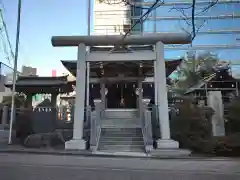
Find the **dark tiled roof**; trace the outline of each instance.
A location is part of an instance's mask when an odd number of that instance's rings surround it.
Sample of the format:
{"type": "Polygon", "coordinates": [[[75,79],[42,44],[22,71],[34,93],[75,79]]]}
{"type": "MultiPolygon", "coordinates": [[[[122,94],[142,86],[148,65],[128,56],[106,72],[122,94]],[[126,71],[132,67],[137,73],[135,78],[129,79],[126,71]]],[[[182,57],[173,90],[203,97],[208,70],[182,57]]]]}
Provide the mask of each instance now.
{"type": "MultiPolygon", "coordinates": [[[[105,71],[111,71],[114,67],[119,66],[119,69],[124,69],[128,68],[132,71],[137,70],[135,69],[139,67],[139,64],[135,63],[129,62],[125,64],[110,62],[103,62],[105,69],[105,71]]],[[[179,66],[182,61],[182,59],[177,59],[175,60],[167,60],[165,61],[166,69],[166,76],[168,76],[179,66]]],[[[63,60],[61,61],[63,65],[72,75],[76,76],[76,71],[77,61],[75,60],[63,60]]],[[[145,72],[149,71],[153,69],[153,62],[144,62],[143,60],[143,71],[145,72]]],[[[92,63],[91,62],[90,68],[95,69],[96,73],[99,74],[100,66],[100,63],[96,62],[92,63]]]]}

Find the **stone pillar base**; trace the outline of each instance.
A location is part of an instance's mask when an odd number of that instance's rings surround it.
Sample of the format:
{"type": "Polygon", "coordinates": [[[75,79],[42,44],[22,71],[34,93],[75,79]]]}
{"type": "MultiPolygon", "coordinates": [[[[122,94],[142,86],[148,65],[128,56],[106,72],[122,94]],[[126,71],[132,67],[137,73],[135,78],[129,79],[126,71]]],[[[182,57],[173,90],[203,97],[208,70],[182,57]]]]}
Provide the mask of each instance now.
{"type": "Polygon", "coordinates": [[[65,149],[68,150],[85,150],[86,148],[86,142],[82,139],[72,139],[72,140],[65,142],[65,149]]]}
{"type": "Polygon", "coordinates": [[[179,144],[178,142],[171,139],[158,139],[157,142],[157,148],[160,149],[175,149],[179,148],[179,144]]]}

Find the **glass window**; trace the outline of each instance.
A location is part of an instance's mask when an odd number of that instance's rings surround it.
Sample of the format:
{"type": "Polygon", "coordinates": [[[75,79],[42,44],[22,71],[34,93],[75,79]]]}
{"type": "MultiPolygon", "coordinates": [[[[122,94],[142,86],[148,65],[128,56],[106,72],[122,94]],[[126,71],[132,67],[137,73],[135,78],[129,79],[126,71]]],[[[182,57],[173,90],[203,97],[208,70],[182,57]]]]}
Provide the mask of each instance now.
{"type": "Polygon", "coordinates": [[[193,42],[193,45],[217,45],[217,44],[221,45],[232,44],[232,45],[238,43],[237,40],[237,38],[240,36],[236,34],[200,34],[196,36],[193,42]]]}
{"type": "Polygon", "coordinates": [[[149,21],[145,21],[143,24],[143,31],[147,33],[155,32],[154,31],[154,23],[156,22],[152,21],[148,20],[149,21]]]}
{"type": "Polygon", "coordinates": [[[156,22],[156,31],[159,32],[181,32],[185,30],[186,31],[191,32],[191,26],[190,26],[185,22],[187,21],[181,20],[161,20],[156,22]]]}
{"type": "Polygon", "coordinates": [[[238,29],[240,26],[240,19],[220,19],[222,20],[215,19],[209,20],[211,19],[207,20],[206,21],[204,25],[201,29],[201,31],[213,30],[234,29],[238,29]]]}
{"type": "Polygon", "coordinates": [[[238,3],[234,3],[230,4],[231,3],[227,4],[217,4],[212,7],[208,10],[203,13],[200,13],[204,10],[203,9],[208,7],[210,5],[197,5],[196,12],[197,15],[211,16],[224,15],[229,15],[233,13],[240,13],[240,4],[238,3]]]}
{"type": "Polygon", "coordinates": [[[156,9],[156,16],[159,17],[165,16],[169,17],[173,16],[174,17],[180,17],[186,15],[184,16],[190,16],[191,14],[191,8],[187,8],[190,6],[188,5],[175,5],[173,6],[161,6],[156,9]],[[183,8],[184,8],[184,9],[183,13],[181,12],[183,8]],[[182,14],[184,13],[184,15],[182,14]]]}

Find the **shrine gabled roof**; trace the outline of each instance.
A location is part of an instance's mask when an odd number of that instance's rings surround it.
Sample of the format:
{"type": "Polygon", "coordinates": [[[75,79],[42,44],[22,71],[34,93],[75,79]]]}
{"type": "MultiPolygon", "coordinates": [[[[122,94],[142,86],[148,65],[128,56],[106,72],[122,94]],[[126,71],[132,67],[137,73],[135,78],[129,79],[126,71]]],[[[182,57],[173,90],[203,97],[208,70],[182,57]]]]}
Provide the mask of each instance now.
{"type": "Polygon", "coordinates": [[[67,81],[68,75],[60,76],[20,76],[22,75],[18,76],[17,81],[30,80],[36,80],[38,81],[43,80],[58,81],[67,81]]]}
{"type": "Polygon", "coordinates": [[[193,91],[198,90],[207,90],[205,89],[204,88],[205,84],[210,82],[214,82],[221,83],[222,86],[223,83],[227,83],[240,82],[238,81],[240,80],[236,79],[230,75],[229,74],[228,78],[221,81],[217,79],[219,78],[217,74],[220,73],[225,70],[229,68],[222,68],[222,67],[218,69],[218,72],[212,74],[205,78],[200,81],[199,82],[199,83],[189,88],[185,93],[186,94],[192,93],[193,91]]]}
{"type": "MultiPolygon", "coordinates": [[[[122,65],[122,69],[126,69],[126,67],[135,68],[140,66],[134,62],[129,62],[124,66],[123,64],[119,63],[120,64],[113,62],[103,62],[103,67],[107,69],[105,70],[109,70],[114,69],[114,66],[118,66],[121,67],[122,65]]],[[[166,76],[168,76],[181,64],[182,60],[183,59],[177,59],[173,60],[165,60],[166,72],[166,76]]],[[[63,65],[72,75],[76,76],[77,61],[75,60],[63,60],[61,61],[63,65]]],[[[153,69],[153,62],[144,62],[143,60],[142,65],[143,69],[145,69],[149,70],[153,69]]],[[[96,71],[100,70],[100,68],[101,62],[91,62],[90,64],[90,68],[93,69],[97,70],[96,71]]],[[[121,69],[120,67],[119,69],[121,69]]]]}
{"type": "MultiPolygon", "coordinates": [[[[33,76],[18,76],[16,83],[17,86],[52,86],[62,84],[67,84],[68,82],[67,78],[68,76],[49,77],[33,76]]],[[[11,83],[7,83],[6,86],[12,86],[12,84],[11,83]]]]}
{"type": "MultiPolygon", "coordinates": [[[[62,92],[67,91],[65,92],[70,92],[72,91],[72,87],[71,82],[69,82],[67,78],[68,76],[49,77],[31,76],[18,76],[16,83],[16,91],[19,92],[32,92],[36,93],[45,92],[57,91],[62,92]]],[[[6,83],[5,86],[9,88],[12,88],[12,83],[6,83]]]]}

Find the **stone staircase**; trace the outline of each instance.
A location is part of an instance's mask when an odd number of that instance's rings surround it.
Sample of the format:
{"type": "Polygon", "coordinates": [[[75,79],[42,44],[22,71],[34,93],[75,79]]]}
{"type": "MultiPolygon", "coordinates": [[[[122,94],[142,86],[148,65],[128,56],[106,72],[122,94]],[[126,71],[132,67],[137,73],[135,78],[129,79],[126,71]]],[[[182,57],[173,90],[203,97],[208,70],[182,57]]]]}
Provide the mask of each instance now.
{"type": "Polygon", "coordinates": [[[138,111],[134,109],[118,109],[114,110],[110,109],[105,110],[105,114],[104,118],[102,122],[102,127],[105,128],[141,128],[141,123],[139,118],[138,117],[138,111]]]}
{"type": "Polygon", "coordinates": [[[2,142],[6,143],[8,140],[9,134],[9,130],[5,127],[7,126],[0,125],[0,143],[4,143],[2,142]]]}
{"type": "Polygon", "coordinates": [[[99,152],[100,151],[113,152],[144,152],[144,144],[140,120],[138,117],[138,111],[136,110],[130,110],[124,109],[126,110],[106,110],[105,112],[105,116],[102,122],[102,125],[100,139],[98,147],[99,152]]]}

